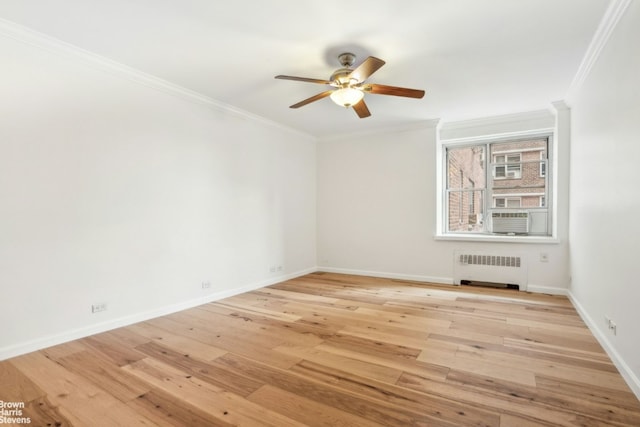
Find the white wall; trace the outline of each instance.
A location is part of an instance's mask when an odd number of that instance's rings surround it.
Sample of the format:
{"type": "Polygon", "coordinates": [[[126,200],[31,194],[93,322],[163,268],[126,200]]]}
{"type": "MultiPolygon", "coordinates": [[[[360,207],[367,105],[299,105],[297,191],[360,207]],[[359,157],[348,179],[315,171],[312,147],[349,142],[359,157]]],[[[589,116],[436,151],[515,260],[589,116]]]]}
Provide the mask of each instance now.
{"type": "Polygon", "coordinates": [[[0,222],[0,290],[2,294],[0,358],[180,308],[312,270],[316,263],[315,225],[316,201],[315,140],[235,113],[198,104],[142,85],[94,64],[0,36],[0,222]],[[95,303],[108,303],[108,311],[91,315],[90,306],[95,303]],[[283,269],[272,274],[269,267],[281,265],[283,269]],[[201,282],[211,282],[211,288],[203,291],[201,282]]]}
{"type": "MultiPolygon", "coordinates": [[[[437,121],[427,121],[423,126],[412,129],[318,141],[318,266],[322,270],[403,278],[453,284],[453,259],[455,250],[472,250],[496,253],[521,253],[529,262],[529,290],[565,293],[569,278],[566,219],[568,215],[566,202],[561,204],[559,243],[533,244],[495,242],[477,242],[436,240],[437,206],[436,165],[437,121]],[[540,262],[540,252],[549,254],[549,263],[540,262]]],[[[465,129],[465,136],[486,132],[488,121],[485,120],[473,130],[465,129]]],[[[567,154],[564,146],[558,162],[568,164],[567,154]]],[[[554,127],[552,113],[546,113],[552,120],[543,120],[546,126],[554,127]]],[[[505,126],[508,131],[523,131],[522,127],[505,126]]],[[[566,183],[568,175],[564,173],[559,176],[559,182],[566,183]]],[[[531,126],[538,128],[540,123],[539,117],[531,126]]],[[[511,117],[510,122],[518,122],[511,117]]]]}
{"type": "Polygon", "coordinates": [[[592,329],[608,351],[636,392],[640,397],[640,317],[639,254],[640,222],[635,219],[640,209],[640,62],[638,47],[640,41],[640,2],[633,0],[583,84],[569,100],[572,107],[570,248],[572,283],[570,290],[573,299],[592,329]],[[605,326],[604,316],[608,316],[617,323],[617,335],[613,335],[605,326]]]}

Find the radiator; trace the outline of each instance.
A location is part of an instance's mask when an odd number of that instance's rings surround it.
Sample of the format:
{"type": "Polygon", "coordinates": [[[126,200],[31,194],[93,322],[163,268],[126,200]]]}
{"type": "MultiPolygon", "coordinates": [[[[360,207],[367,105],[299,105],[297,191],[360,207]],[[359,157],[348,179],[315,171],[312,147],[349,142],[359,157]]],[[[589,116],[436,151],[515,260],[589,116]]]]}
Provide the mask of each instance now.
{"type": "Polygon", "coordinates": [[[496,283],[501,284],[518,285],[520,290],[526,290],[528,281],[526,258],[520,254],[514,253],[509,254],[503,253],[490,253],[460,250],[454,252],[454,266],[453,270],[454,276],[454,284],[460,285],[462,281],[472,281],[496,283]]]}

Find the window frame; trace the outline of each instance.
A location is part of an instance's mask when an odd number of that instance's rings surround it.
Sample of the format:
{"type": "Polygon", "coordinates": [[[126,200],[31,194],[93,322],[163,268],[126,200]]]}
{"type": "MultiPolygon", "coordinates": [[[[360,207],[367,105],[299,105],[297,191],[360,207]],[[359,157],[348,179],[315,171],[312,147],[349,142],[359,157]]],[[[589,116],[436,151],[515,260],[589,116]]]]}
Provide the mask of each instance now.
{"type": "MultiPolygon", "coordinates": [[[[552,163],[555,149],[554,143],[555,133],[553,129],[542,129],[544,130],[498,135],[491,135],[469,138],[463,138],[443,140],[438,141],[437,150],[439,166],[438,171],[438,207],[439,211],[436,238],[442,240],[497,241],[518,241],[536,243],[552,242],[557,240],[554,224],[557,213],[555,204],[549,202],[554,201],[554,194],[557,184],[553,175],[552,163]],[[470,190],[468,189],[448,189],[448,149],[481,146],[485,146],[484,169],[487,177],[486,187],[474,187],[473,191],[481,191],[483,195],[482,199],[483,207],[479,211],[486,220],[494,209],[493,181],[503,179],[517,179],[515,178],[495,178],[492,160],[496,154],[491,152],[491,144],[531,140],[542,138],[547,140],[546,149],[541,149],[540,162],[544,161],[545,176],[539,178],[545,178],[545,191],[544,196],[546,206],[526,206],[518,208],[496,208],[544,212],[546,220],[546,231],[526,235],[510,236],[489,232],[486,221],[482,231],[449,230],[449,221],[448,200],[450,192],[470,190]]],[[[532,149],[512,150],[520,154],[520,178],[524,173],[522,153],[532,149]]],[[[544,167],[539,165],[538,172],[544,167]]]]}

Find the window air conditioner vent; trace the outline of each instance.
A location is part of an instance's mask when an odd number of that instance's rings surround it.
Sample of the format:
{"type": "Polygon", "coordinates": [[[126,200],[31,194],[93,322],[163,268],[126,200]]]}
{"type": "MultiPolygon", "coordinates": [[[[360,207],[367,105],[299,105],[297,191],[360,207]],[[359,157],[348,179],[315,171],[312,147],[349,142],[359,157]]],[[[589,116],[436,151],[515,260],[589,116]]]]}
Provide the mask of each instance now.
{"type": "Polygon", "coordinates": [[[525,234],[529,232],[529,212],[523,211],[503,211],[497,212],[493,211],[491,217],[491,231],[495,233],[518,234],[525,234]]]}

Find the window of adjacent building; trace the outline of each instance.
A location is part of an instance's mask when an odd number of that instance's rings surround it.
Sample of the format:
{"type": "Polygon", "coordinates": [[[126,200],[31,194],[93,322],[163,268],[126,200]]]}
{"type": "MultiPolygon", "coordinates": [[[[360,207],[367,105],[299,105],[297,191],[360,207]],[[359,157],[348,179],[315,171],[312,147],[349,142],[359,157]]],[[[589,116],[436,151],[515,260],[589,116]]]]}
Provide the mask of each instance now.
{"type": "Polygon", "coordinates": [[[485,142],[459,144],[453,143],[443,145],[445,156],[444,223],[445,233],[518,234],[550,235],[551,209],[548,205],[550,184],[550,177],[547,172],[551,136],[545,135],[520,139],[500,140],[485,142]]]}
{"type": "Polygon", "coordinates": [[[517,179],[521,178],[521,153],[516,153],[512,154],[493,154],[494,172],[494,179],[517,179]]]}
{"type": "Polygon", "coordinates": [[[493,208],[517,208],[521,207],[521,197],[494,197],[494,201],[493,208]]]}

